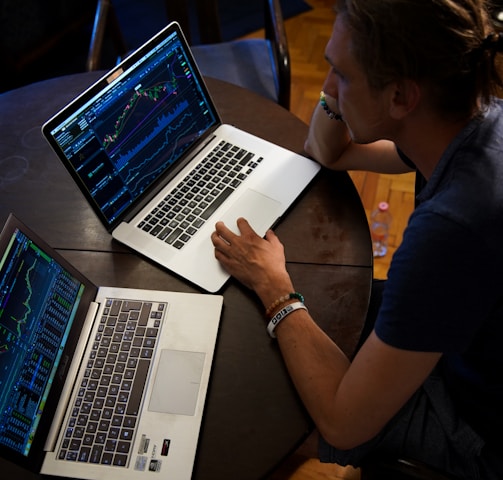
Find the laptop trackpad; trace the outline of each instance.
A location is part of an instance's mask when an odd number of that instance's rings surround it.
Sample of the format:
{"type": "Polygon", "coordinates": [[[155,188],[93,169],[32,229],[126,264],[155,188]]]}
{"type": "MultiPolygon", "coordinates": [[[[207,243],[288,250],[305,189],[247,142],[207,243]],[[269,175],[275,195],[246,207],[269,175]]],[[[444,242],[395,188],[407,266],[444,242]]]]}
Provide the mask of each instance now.
{"type": "Polygon", "coordinates": [[[226,225],[231,230],[235,233],[240,234],[236,225],[236,220],[240,217],[245,218],[256,232],[261,236],[265,234],[268,228],[272,227],[281,215],[281,208],[282,206],[280,202],[252,189],[247,189],[223,215],[221,219],[226,225]]]}
{"type": "Polygon", "coordinates": [[[205,357],[205,353],[173,350],[164,349],[162,350],[154,385],[151,396],[148,410],[162,413],[166,413],[186,415],[194,415],[197,401],[201,378],[205,357]]]}

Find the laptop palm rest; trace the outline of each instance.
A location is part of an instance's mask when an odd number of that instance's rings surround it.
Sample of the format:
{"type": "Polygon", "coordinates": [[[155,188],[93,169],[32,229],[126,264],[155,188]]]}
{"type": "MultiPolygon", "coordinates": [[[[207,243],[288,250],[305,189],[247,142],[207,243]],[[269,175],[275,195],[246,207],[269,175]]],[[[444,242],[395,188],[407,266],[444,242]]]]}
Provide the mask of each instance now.
{"type": "Polygon", "coordinates": [[[204,362],[205,358],[205,353],[173,350],[166,349],[161,352],[159,364],[149,404],[149,410],[157,412],[192,416],[195,412],[204,362]]]}

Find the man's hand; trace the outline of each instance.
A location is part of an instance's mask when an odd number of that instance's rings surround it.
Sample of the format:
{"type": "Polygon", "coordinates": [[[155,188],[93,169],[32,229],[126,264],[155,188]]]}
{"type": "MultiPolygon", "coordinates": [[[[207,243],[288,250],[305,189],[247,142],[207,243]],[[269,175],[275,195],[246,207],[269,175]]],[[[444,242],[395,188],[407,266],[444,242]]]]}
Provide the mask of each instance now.
{"type": "Polygon", "coordinates": [[[233,232],[222,222],[218,222],[215,227],[215,231],[211,237],[215,250],[215,256],[229,273],[243,284],[257,293],[265,305],[272,302],[279,297],[293,291],[292,283],[286,269],[286,263],[283,245],[271,229],[267,232],[265,238],[261,238],[252,228],[244,218],[239,218],[237,224],[240,234],[238,235],[233,232]]]}

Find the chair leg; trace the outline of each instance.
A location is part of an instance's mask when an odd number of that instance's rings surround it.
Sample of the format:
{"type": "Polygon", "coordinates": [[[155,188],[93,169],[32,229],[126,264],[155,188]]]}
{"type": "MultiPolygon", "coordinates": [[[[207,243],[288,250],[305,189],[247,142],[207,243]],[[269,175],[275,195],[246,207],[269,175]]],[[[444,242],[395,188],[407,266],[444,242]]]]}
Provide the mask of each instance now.
{"type": "Polygon", "coordinates": [[[127,52],[127,46],[122,34],[118,20],[111,0],[98,0],[95,16],[86,66],[86,71],[92,71],[100,69],[100,63],[103,47],[103,43],[107,27],[109,26],[119,57],[123,55],[127,52]]]}

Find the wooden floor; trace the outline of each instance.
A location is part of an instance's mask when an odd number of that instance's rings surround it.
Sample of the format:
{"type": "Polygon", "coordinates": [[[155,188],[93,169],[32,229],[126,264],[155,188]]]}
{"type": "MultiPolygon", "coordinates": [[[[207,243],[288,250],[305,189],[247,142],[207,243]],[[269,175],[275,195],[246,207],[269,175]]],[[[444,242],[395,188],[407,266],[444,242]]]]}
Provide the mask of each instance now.
{"type": "MultiPolygon", "coordinates": [[[[306,123],[309,123],[312,111],[319,99],[319,93],[324,79],[328,71],[328,65],[324,58],[324,48],[330,36],[335,15],[333,8],[334,0],[305,0],[314,8],[310,11],[287,20],[286,25],[292,69],[292,86],[291,111],[306,123]]],[[[388,202],[393,219],[390,234],[388,255],[374,261],[374,278],[386,278],[391,257],[401,241],[403,231],[413,208],[414,198],[414,175],[380,175],[364,172],[349,172],[360,195],[367,215],[383,200],[388,202]]],[[[316,458],[316,434],[313,434],[298,450],[283,462],[267,480],[328,480],[339,479],[354,480],[359,479],[359,472],[349,467],[345,468],[330,464],[321,464],[316,458]]]]}

